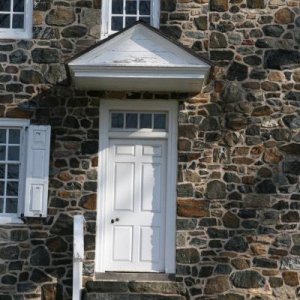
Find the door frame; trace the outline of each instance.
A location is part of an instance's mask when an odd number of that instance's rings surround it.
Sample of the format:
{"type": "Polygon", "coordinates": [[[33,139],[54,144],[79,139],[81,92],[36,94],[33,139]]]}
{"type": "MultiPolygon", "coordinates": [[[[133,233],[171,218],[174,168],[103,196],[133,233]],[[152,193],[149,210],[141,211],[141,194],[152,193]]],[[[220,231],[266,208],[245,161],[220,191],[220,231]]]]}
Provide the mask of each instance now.
{"type": "Polygon", "coordinates": [[[165,273],[174,275],[176,267],[175,259],[176,243],[176,194],[177,172],[177,130],[178,102],[174,100],[113,100],[101,99],[100,103],[99,140],[98,186],[97,201],[97,213],[95,269],[96,273],[105,272],[105,255],[104,251],[105,247],[105,200],[107,192],[105,188],[107,183],[109,142],[109,138],[114,138],[137,139],[141,138],[146,139],[165,139],[167,142],[167,149],[166,192],[166,220],[165,227],[166,233],[165,254],[165,273]],[[168,116],[168,132],[109,132],[110,110],[149,111],[158,111],[167,112],[168,116]]]}

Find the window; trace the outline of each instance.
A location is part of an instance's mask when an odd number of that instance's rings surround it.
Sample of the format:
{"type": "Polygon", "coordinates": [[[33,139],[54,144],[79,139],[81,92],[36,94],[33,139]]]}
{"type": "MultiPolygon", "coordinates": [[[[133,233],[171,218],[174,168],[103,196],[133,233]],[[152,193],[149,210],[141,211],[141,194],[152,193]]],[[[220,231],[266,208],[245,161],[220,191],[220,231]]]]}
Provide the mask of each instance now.
{"type": "Polygon", "coordinates": [[[11,223],[21,223],[21,219],[17,218],[22,214],[27,217],[37,217],[46,216],[47,206],[48,178],[50,141],[50,126],[43,126],[29,125],[29,121],[20,119],[10,119],[2,118],[0,121],[0,224],[11,223]]]}
{"type": "Polygon", "coordinates": [[[138,20],[141,20],[155,27],[159,28],[160,6],[160,0],[110,0],[102,2],[102,38],[104,38],[111,34],[121,30],[133,24],[138,20]]]}
{"type": "Polygon", "coordinates": [[[26,39],[31,38],[32,28],[32,0],[2,0],[0,3],[0,38],[6,38],[11,39],[9,38],[20,39],[26,39]]]}

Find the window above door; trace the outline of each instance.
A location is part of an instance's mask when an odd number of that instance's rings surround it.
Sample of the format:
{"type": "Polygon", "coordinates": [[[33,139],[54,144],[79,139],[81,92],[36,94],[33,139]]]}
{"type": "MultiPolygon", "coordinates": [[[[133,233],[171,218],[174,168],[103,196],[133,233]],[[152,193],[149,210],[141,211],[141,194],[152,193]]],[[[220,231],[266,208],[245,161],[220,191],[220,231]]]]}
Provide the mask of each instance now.
{"type": "Polygon", "coordinates": [[[159,28],[160,9],[160,0],[108,0],[103,2],[102,7],[102,14],[101,37],[102,39],[127,27],[133,25],[136,21],[140,20],[154,27],[159,28]]]}
{"type": "Polygon", "coordinates": [[[32,34],[32,0],[2,0],[0,3],[0,39],[26,39],[31,38],[32,34]]]}

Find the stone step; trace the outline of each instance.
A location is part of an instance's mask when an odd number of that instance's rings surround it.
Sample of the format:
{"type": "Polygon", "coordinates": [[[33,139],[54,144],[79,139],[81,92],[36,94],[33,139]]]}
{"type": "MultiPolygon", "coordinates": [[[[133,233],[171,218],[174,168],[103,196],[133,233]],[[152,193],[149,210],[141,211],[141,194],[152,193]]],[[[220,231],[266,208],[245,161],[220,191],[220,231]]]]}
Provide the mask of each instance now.
{"type": "Polygon", "coordinates": [[[88,293],[84,295],[83,300],[185,300],[187,299],[183,296],[179,295],[170,295],[150,294],[144,294],[124,293],[88,293]]]}
{"type": "Polygon", "coordinates": [[[88,293],[122,293],[155,294],[153,293],[168,295],[181,295],[185,293],[185,289],[182,283],[166,281],[161,281],[156,282],[154,281],[150,282],[130,281],[88,281],[86,284],[86,289],[88,293]]]}

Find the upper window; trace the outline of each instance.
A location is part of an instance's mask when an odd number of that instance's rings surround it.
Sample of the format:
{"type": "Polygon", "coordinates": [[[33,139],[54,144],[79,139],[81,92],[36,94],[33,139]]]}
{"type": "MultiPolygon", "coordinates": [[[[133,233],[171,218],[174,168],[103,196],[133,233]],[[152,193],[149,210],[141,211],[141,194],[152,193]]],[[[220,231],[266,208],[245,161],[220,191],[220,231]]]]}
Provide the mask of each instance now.
{"type": "Polygon", "coordinates": [[[27,39],[31,37],[32,27],[32,0],[2,0],[0,3],[0,38],[5,39],[27,39]]]}
{"type": "Polygon", "coordinates": [[[102,11],[102,38],[104,38],[111,34],[121,30],[133,24],[138,20],[141,20],[155,27],[159,28],[160,6],[160,0],[109,0],[103,2],[102,11]]]}

